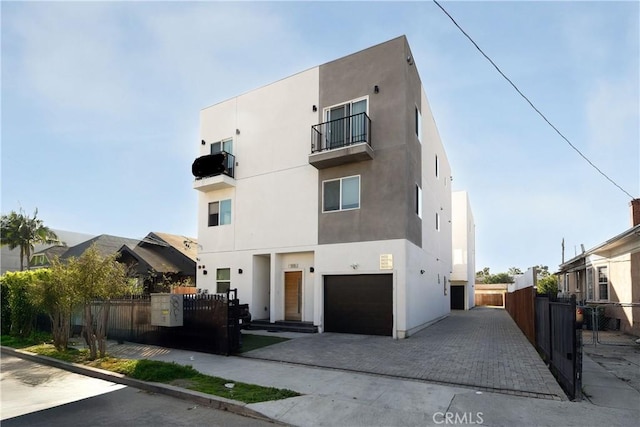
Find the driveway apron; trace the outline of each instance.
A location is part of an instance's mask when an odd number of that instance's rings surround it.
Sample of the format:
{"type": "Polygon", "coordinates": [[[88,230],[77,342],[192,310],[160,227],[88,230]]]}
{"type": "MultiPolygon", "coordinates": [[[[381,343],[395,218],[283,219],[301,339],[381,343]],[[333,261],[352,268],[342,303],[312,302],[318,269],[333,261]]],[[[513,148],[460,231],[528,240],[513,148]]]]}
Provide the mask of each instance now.
{"type": "Polygon", "coordinates": [[[452,311],[450,316],[403,340],[395,340],[388,337],[332,333],[314,334],[244,353],[244,357],[345,370],[469,387],[494,392],[558,400],[565,400],[566,396],[534,348],[504,310],[481,307],[468,311],[452,311]]]}

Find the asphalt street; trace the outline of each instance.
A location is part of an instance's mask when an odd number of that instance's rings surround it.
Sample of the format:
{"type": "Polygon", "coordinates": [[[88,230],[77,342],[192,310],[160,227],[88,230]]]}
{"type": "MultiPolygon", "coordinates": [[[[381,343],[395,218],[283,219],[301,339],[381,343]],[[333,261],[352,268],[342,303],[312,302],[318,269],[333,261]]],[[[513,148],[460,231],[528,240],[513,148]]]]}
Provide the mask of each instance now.
{"type": "Polygon", "coordinates": [[[273,424],[223,411],[196,405],[192,402],[157,394],[150,393],[117,384],[72,373],[10,356],[3,355],[0,364],[1,373],[0,378],[1,402],[0,416],[3,427],[22,426],[83,426],[89,424],[96,426],[132,425],[139,426],[192,426],[196,425],[219,426],[273,426],[273,424]]]}

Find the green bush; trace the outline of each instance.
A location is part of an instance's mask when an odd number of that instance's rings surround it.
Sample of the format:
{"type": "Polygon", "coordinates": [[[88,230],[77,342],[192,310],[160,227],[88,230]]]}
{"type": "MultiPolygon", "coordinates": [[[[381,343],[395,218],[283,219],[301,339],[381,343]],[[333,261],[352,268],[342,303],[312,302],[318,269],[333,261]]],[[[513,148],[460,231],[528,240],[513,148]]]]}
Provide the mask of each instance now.
{"type": "Polygon", "coordinates": [[[0,277],[1,282],[0,283],[0,320],[1,334],[5,335],[9,334],[10,330],[11,322],[11,312],[9,302],[9,286],[0,277]]]}

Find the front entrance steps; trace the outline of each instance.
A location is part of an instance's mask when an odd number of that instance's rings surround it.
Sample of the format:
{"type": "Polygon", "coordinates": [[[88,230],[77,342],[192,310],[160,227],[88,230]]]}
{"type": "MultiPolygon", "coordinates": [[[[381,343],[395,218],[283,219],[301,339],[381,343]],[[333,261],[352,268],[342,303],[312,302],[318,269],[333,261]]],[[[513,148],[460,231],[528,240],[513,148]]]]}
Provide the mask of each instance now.
{"type": "Polygon", "coordinates": [[[312,322],[284,321],[277,321],[274,323],[270,323],[269,319],[262,319],[260,320],[252,320],[250,328],[252,330],[263,330],[281,332],[290,332],[313,333],[318,333],[317,326],[314,326],[312,322]]]}

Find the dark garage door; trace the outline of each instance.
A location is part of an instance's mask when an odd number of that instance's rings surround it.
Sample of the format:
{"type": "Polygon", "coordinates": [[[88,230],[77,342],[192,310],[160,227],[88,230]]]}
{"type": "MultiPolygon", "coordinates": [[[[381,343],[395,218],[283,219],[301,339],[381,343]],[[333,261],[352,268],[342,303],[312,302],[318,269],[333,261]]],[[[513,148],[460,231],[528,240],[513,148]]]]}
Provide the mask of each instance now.
{"type": "Polygon", "coordinates": [[[382,274],[380,275],[347,275],[325,276],[324,281],[324,314],[325,332],[331,332],[391,336],[393,323],[393,279],[391,274],[382,274]]]}
{"type": "Polygon", "coordinates": [[[464,286],[451,286],[451,304],[450,308],[457,310],[465,310],[465,300],[464,302],[465,297],[464,286]]]}

